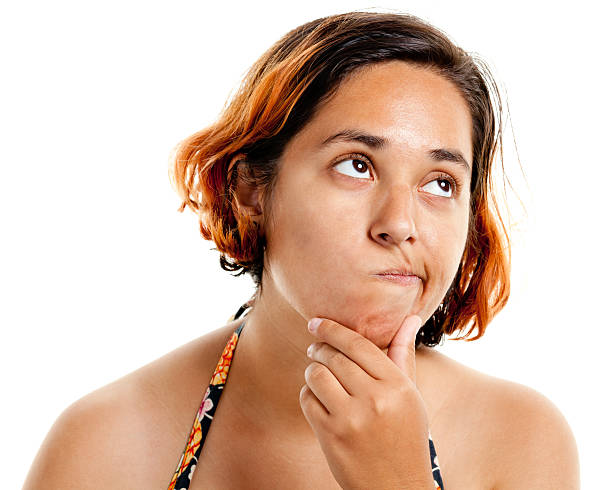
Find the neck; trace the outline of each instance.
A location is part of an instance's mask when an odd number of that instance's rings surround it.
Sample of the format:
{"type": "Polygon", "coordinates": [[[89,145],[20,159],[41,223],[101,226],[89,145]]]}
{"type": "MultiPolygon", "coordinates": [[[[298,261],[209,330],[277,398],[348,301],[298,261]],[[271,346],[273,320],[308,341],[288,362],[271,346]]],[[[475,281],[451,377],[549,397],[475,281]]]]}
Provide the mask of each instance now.
{"type": "Polygon", "coordinates": [[[299,402],[299,391],[305,383],[304,370],[313,361],[305,355],[307,347],[317,340],[307,331],[307,321],[293,309],[272,301],[262,294],[253,307],[245,316],[245,325],[239,339],[235,360],[236,366],[232,366],[232,375],[237,369],[241,380],[239,387],[241,404],[240,409],[245,419],[274,420],[277,428],[291,427],[292,433],[308,435],[312,432],[303,415],[299,402]]]}

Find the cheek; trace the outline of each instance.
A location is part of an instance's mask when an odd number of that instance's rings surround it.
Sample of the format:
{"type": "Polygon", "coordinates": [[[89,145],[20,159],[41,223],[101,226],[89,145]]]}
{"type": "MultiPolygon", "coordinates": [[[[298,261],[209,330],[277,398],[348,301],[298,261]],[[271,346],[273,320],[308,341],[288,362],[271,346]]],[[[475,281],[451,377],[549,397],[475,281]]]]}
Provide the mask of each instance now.
{"type": "Polygon", "coordinates": [[[468,233],[468,212],[464,210],[446,222],[444,226],[431,227],[429,233],[424,239],[427,248],[426,255],[431,258],[425,262],[427,268],[429,261],[429,270],[427,271],[431,288],[435,288],[435,291],[430,291],[430,315],[438,307],[453,282],[464,252],[468,233]]]}
{"type": "Polygon", "coordinates": [[[269,272],[278,289],[301,314],[310,314],[315,300],[320,305],[327,303],[336,305],[345,298],[338,298],[345,289],[339,285],[350,284],[351,269],[359,259],[358,248],[354,246],[358,236],[362,234],[357,216],[358,210],[352,209],[319,186],[297,188],[289,182],[283,182],[278,190],[273,211],[273,223],[269,230],[266,250],[269,272]]]}
{"type": "MultiPolygon", "coordinates": [[[[285,181],[278,188],[279,192],[275,201],[273,226],[270,231],[266,253],[267,271],[280,298],[305,319],[320,316],[331,319],[360,332],[375,341],[373,333],[367,334],[368,324],[396,323],[399,305],[388,302],[397,301],[397,297],[385,297],[382,293],[390,291],[382,286],[372,288],[371,278],[366,276],[373,266],[371,244],[367,244],[367,209],[360,208],[355,199],[347,199],[346,193],[336,192],[329,185],[297,186],[285,181]]],[[[376,259],[381,254],[373,254],[376,259]]]]}

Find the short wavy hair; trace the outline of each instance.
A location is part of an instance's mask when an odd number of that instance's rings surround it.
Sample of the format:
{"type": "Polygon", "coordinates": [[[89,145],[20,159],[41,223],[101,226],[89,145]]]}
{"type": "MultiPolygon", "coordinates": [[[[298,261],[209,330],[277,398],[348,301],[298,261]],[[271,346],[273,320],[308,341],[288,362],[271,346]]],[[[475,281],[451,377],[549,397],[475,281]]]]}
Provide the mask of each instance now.
{"type": "Polygon", "coordinates": [[[216,122],[179,143],[171,159],[170,177],[182,201],[179,212],[187,206],[199,215],[200,233],[207,240],[213,240],[220,255],[220,265],[225,270],[251,274],[257,288],[251,303],[261,290],[266,237],[260,231],[259,224],[239,213],[235,199],[235,189],[238,178],[261,189],[265,212],[271,198],[280,158],[286,145],[311,119],[321,105],[334,95],[343,79],[361,67],[392,60],[401,60],[432,70],[454,83],[466,101],[471,113],[473,154],[470,199],[469,231],[465,249],[453,282],[440,305],[419,331],[416,342],[431,346],[439,344],[444,336],[470,328],[460,339],[475,340],[481,337],[490,321],[507,303],[510,290],[510,241],[494,196],[491,176],[492,164],[502,145],[502,103],[497,86],[485,62],[455,45],[443,32],[412,15],[368,12],[350,12],[317,19],[290,31],[264,53],[250,69],[232,99],[228,101],[216,122]],[[475,329],[476,336],[466,339],[475,329]],[[240,160],[234,158],[241,154],[246,156],[240,160]]]}

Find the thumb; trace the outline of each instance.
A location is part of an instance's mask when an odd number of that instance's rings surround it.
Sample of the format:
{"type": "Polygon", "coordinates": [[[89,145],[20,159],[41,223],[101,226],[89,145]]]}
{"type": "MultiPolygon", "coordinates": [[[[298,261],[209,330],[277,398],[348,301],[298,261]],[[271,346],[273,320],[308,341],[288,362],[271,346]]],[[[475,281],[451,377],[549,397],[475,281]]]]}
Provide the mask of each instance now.
{"type": "Polygon", "coordinates": [[[401,370],[405,374],[414,382],[416,378],[416,367],[415,344],[416,336],[421,326],[422,322],[421,318],[417,315],[411,315],[405,319],[389,345],[387,355],[401,370]]]}

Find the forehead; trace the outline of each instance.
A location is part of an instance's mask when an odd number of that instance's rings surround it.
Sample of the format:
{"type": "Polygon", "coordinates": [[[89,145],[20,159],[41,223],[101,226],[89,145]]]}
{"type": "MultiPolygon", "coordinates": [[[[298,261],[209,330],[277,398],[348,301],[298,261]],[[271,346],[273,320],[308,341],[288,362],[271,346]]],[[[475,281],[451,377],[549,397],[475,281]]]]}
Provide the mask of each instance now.
{"type": "Polygon", "coordinates": [[[366,66],[353,73],[340,84],[335,94],[320,107],[311,120],[295,138],[295,144],[315,144],[344,129],[357,129],[388,139],[395,150],[400,149],[408,151],[428,151],[432,148],[447,147],[457,148],[470,163],[472,158],[471,144],[472,122],[469,109],[461,93],[453,83],[430,69],[401,61],[390,61],[366,66]]]}

